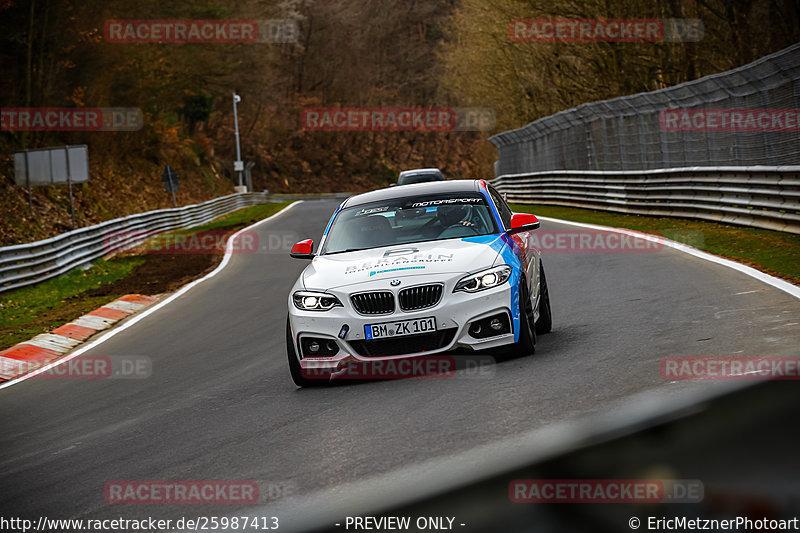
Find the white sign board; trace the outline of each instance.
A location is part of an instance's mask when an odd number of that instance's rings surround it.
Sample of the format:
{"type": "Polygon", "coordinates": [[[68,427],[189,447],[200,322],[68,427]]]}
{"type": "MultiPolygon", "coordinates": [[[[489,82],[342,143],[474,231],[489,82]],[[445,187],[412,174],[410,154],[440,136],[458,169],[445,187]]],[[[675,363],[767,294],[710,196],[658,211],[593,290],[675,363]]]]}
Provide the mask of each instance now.
{"type": "Polygon", "coordinates": [[[21,187],[65,184],[69,182],[76,183],[89,182],[88,148],[85,144],[73,146],[35,150],[14,153],[15,183],[21,187]]]}

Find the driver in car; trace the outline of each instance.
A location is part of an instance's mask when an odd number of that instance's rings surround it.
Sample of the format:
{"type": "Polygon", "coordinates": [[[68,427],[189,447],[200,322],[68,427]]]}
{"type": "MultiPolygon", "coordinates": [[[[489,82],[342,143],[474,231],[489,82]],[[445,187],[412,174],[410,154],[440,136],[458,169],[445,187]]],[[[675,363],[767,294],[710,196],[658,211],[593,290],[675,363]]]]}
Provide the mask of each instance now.
{"type": "Polygon", "coordinates": [[[462,205],[443,205],[437,207],[436,216],[430,225],[430,229],[432,234],[441,238],[464,236],[475,234],[474,228],[475,224],[466,219],[469,212],[468,206],[462,205]]]}
{"type": "Polygon", "coordinates": [[[444,205],[438,207],[437,210],[436,216],[443,229],[445,229],[455,225],[460,225],[473,228],[474,224],[465,219],[468,212],[467,206],[463,205],[444,205]]]}

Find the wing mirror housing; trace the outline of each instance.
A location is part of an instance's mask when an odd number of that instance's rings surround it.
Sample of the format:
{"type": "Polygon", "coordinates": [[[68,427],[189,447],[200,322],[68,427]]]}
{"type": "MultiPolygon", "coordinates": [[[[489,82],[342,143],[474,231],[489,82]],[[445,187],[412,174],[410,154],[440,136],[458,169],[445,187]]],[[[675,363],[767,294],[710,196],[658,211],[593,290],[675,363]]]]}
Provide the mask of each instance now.
{"type": "Polygon", "coordinates": [[[291,250],[290,255],[291,257],[299,259],[312,259],[315,255],[313,252],[313,239],[305,239],[307,240],[300,241],[294,244],[291,250]]]}
{"type": "Polygon", "coordinates": [[[509,235],[527,231],[534,230],[540,227],[540,223],[538,219],[535,215],[526,213],[518,213],[512,215],[511,222],[511,228],[507,232],[509,235]]]}

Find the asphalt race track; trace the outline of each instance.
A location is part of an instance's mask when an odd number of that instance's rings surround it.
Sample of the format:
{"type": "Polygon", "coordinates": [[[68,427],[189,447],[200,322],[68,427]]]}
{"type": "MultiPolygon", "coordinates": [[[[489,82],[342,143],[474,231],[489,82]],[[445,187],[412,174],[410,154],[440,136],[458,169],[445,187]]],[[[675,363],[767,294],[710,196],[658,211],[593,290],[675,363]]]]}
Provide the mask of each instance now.
{"type": "MultiPolygon", "coordinates": [[[[690,389],[718,386],[707,382],[669,382],[660,377],[660,359],[671,356],[797,356],[800,300],[745,275],[668,248],[649,253],[549,253],[544,257],[554,315],[554,332],[540,338],[535,356],[505,361],[478,375],[462,373],[448,379],[415,379],[298,390],[289,378],[284,345],[287,294],[306,262],[290,258],[282,240],[319,239],[336,201],[305,202],[257,227],[262,253],[234,254],[224,271],[86,353],[100,357],[150,357],[153,372],[147,379],[32,379],[0,390],[0,489],[3,516],[66,518],[177,518],[183,516],[236,514],[238,506],[112,505],[104,500],[104,484],[114,480],[256,480],[260,487],[296,496],[318,492],[507,438],[551,423],[606,411],[630,396],[654,389],[678,395],[690,389]]],[[[561,227],[543,222],[543,229],[561,227]]],[[[292,528],[286,518],[280,528],[292,528]]]]}

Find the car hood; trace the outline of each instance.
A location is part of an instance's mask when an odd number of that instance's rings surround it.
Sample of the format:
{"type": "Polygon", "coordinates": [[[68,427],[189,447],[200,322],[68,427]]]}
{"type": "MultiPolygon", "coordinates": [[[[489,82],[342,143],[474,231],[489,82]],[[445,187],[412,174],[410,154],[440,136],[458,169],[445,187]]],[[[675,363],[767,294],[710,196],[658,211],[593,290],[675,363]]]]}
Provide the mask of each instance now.
{"type": "Polygon", "coordinates": [[[502,245],[502,235],[486,235],[482,236],[405,244],[337,254],[317,256],[303,273],[303,284],[306,288],[316,290],[325,290],[387,278],[394,279],[420,275],[466,273],[492,266],[497,259],[502,245]]]}

